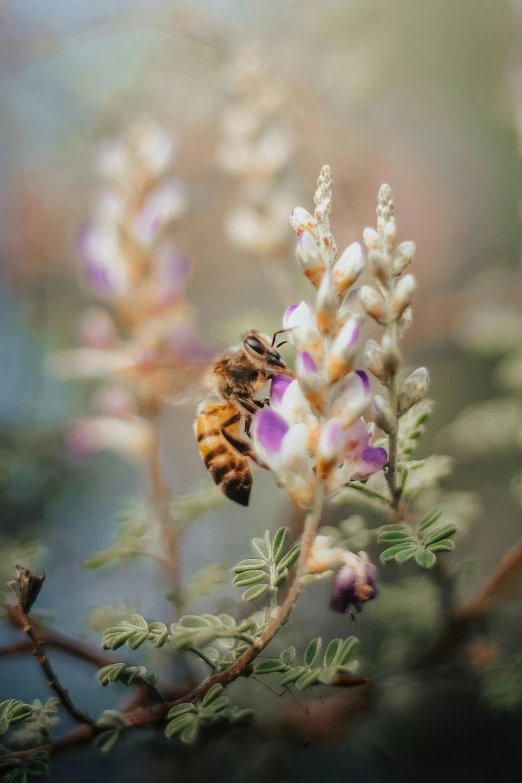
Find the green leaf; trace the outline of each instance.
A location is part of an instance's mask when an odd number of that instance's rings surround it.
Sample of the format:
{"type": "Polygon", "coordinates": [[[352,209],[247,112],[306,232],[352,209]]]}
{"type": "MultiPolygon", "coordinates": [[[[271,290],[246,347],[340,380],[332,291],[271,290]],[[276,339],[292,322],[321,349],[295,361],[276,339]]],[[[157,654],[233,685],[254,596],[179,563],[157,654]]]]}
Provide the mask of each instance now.
{"type": "Polygon", "coordinates": [[[241,572],[257,569],[264,568],[266,569],[268,565],[264,560],[256,558],[249,558],[239,562],[232,570],[236,573],[243,573],[241,572]]]}
{"type": "Polygon", "coordinates": [[[337,654],[341,645],[342,639],[332,639],[329,643],[325,651],[323,660],[325,668],[327,668],[333,665],[336,659],[337,654]]]}
{"type": "Polygon", "coordinates": [[[253,670],[255,675],[261,675],[268,674],[276,672],[283,672],[288,670],[288,665],[281,661],[273,660],[275,661],[264,661],[260,663],[256,663],[253,670]]]}
{"type": "Polygon", "coordinates": [[[456,533],[457,529],[456,525],[451,524],[447,524],[435,530],[429,535],[423,538],[423,542],[426,547],[441,540],[450,538],[452,536],[456,533]]]}
{"type": "Polygon", "coordinates": [[[31,776],[40,777],[46,777],[49,772],[49,767],[47,761],[48,755],[44,751],[43,755],[39,752],[35,752],[28,760],[26,764],[27,770],[31,776]]]}
{"type": "Polygon", "coordinates": [[[303,690],[318,682],[322,671],[319,667],[310,671],[306,672],[296,681],[295,685],[298,690],[303,690]]]}
{"type": "Polygon", "coordinates": [[[213,700],[212,703],[208,704],[204,707],[204,715],[210,715],[212,716],[222,711],[230,706],[230,702],[229,697],[223,696],[213,700]]]}
{"type": "Polygon", "coordinates": [[[409,549],[405,549],[397,554],[395,557],[395,560],[399,565],[412,559],[419,550],[419,546],[416,544],[409,549]]]}
{"type": "Polygon", "coordinates": [[[321,670],[319,677],[319,681],[324,684],[331,684],[337,673],[337,668],[333,667],[328,667],[321,670]]]}
{"type": "Polygon", "coordinates": [[[383,532],[379,533],[378,542],[400,542],[409,541],[413,540],[411,529],[397,526],[396,530],[387,530],[383,532]]]}
{"type": "Polygon", "coordinates": [[[196,720],[194,720],[191,725],[187,726],[181,734],[180,737],[181,741],[186,744],[194,744],[197,738],[199,730],[199,722],[196,720]]]}
{"type": "Polygon", "coordinates": [[[25,768],[16,768],[7,774],[3,780],[3,783],[26,783],[27,778],[25,768]]]}
{"type": "Polygon", "coordinates": [[[304,654],[304,662],[306,666],[311,667],[313,664],[321,649],[322,643],[321,637],[318,637],[309,642],[304,654]]]}
{"type": "Polygon", "coordinates": [[[443,511],[437,510],[430,512],[426,515],[419,521],[418,526],[419,531],[423,531],[431,527],[440,517],[443,511]]]}
{"type": "Polygon", "coordinates": [[[296,650],[294,646],[290,646],[280,653],[280,658],[283,663],[289,666],[293,663],[296,654],[296,650]]]}
{"type": "Polygon", "coordinates": [[[119,735],[119,731],[115,729],[111,729],[98,734],[95,740],[95,745],[100,751],[105,753],[109,751],[113,746],[117,740],[119,735]]]}
{"type": "Polygon", "coordinates": [[[292,668],[280,676],[281,685],[285,686],[290,684],[294,682],[300,678],[303,673],[307,671],[306,667],[302,666],[292,668]]]}
{"type": "Polygon", "coordinates": [[[144,666],[129,666],[123,663],[115,663],[104,667],[98,671],[98,678],[101,685],[105,686],[120,680],[124,685],[129,686],[138,680],[152,686],[157,680],[157,675],[152,673],[148,675],[147,670],[144,666]]]}
{"type": "Polygon", "coordinates": [[[182,606],[188,606],[195,600],[199,598],[208,596],[222,585],[228,584],[229,578],[229,565],[222,562],[213,562],[202,567],[192,574],[185,584],[172,594],[172,600],[178,600],[182,606]]]}
{"type": "Polygon", "coordinates": [[[252,546],[259,554],[264,561],[270,562],[271,558],[271,548],[270,541],[267,542],[265,533],[265,538],[259,538],[257,537],[252,540],[252,546]]]}
{"type": "Polygon", "coordinates": [[[445,552],[452,551],[455,547],[455,542],[451,539],[446,539],[429,545],[429,550],[432,552],[445,552]]]}
{"type": "Polygon", "coordinates": [[[246,601],[253,601],[258,599],[262,597],[269,590],[269,586],[265,584],[263,585],[255,585],[251,587],[244,591],[242,595],[242,599],[246,601]]]}
{"type": "Polygon", "coordinates": [[[426,550],[421,550],[415,555],[415,559],[418,565],[424,568],[428,569],[434,566],[436,562],[436,556],[432,551],[425,549],[426,550]]]}
{"type": "Polygon", "coordinates": [[[357,637],[351,636],[344,640],[341,645],[337,653],[335,661],[336,665],[340,666],[345,665],[348,660],[352,657],[355,652],[357,648],[359,643],[357,637]]]}
{"type": "Polygon", "coordinates": [[[256,570],[251,570],[239,574],[235,577],[233,582],[235,586],[242,586],[257,583],[262,581],[268,577],[266,571],[256,570]]]}
{"type": "MultiPolygon", "coordinates": [[[[134,650],[150,638],[154,638],[156,634],[149,630],[149,626],[145,619],[139,614],[133,614],[127,620],[123,620],[119,625],[108,629],[104,632],[102,645],[104,649],[110,649],[115,650],[127,643],[134,650]]],[[[152,624],[155,625],[164,625],[162,624],[152,624]]]]}
{"type": "Polygon", "coordinates": [[[394,559],[396,555],[407,550],[409,551],[413,546],[408,542],[404,542],[406,543],[397,544],[385,550],[381,553],[380,558],[383,563],[386,563],[394,559]]]}
{"type": "Polygon", "coordinates": [[[286,582],[289,574],[288,569],[285,568],[275,579],[273,582],[273,585],[275,588],[279,588],[283,586],[286,582]]]}
{"type": "Polygon", "coordinates": [[[9,728],[10,724],[26,720],[32,716],[33,712],[33,707],[19,700],[11,699],[0,703],[0,736],[3,736],[9,728]]]}
{"type": "Polygon", "coordinates": [[[277,570],[280,574],[285,569],[289,569],[295,564],[299,557],[300,551],[300,544],[296,544],[282,557],[277,566],[277,570]]]}
{"type": "Polygon", "coordinates": [[[198,717],[193,713],[185,713],[175,718],[168,723],[165,730],[165,733],[168,738],[172,738],[186,730],[189,727],[193,725],[198,725],[198,717]]]}
{"type": "Polygon", "coordinates": [[[198,615],[187,615],[180,618],[178,625],[184,628],[207,628],[212,624],[207,617],[202,616],[198,615]]]}
{"type": "Polygon", "coordinates": [[[197,710],[194,704],[190,703],[186,703],[182,704],[178,704],[171,708],[167,716],[168,719],[173,719],[180,716],[186,714],[196,714],[197,710]]]}
{"type": "Polygon", "coordinates": [[[289,533],[290,527],[284,526],[279,529],[274,536],[272,544],[272,559],[274,563],[277,563],[282,556],[285,548],[289,533]]]}
{"type": "Polygon", "coordinates": [[[223,690],[223,686],[219,683],[215,683],[209,690],[201,702],[203,706],[208,706],[213,701],[219,697],[223,690]]]}

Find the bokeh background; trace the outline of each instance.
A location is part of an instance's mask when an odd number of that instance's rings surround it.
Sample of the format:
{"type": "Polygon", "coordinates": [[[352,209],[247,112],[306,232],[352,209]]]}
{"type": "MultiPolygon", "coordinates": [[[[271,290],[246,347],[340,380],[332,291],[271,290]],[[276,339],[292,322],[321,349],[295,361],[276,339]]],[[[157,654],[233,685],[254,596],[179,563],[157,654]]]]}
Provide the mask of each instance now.
{"type": "MultiPolygon", "coordinates": [[[[361,238],[363,228],[374,223],[376,194],[382,181],[393,186],[400,237],[416,241],[415,273],[419,284],[412,327],[405,342],[407,365],[429,367],[436,407],[422,451],[452,454],[456,463],[446,485],[465,505],[471,528],[456,550],[459,597],[470,596],[520,534],[520,454],[522,443],[522,288],[520,252],[522,89],[521,6],[513,0],[323,0],[213,0],[182,3],[171,0],[1,0],[0,11],[1,180],[0,381],[0,571],[6,580],[19,558],[46,570],[47,580],[38,607],[41,619],[54,629],[99,648],[105,619],[135,608],[151,619],[175,620],[166,574],[141,557],[95,569],[85,566],[116,539],[118,513],[132,500],[149,494],[147,470],[139,456],[104,451],[78,462],[66,447],[72,420],[88,414],[94,384],[62,379],[50,370],[49,355],[78,345],[79,314],[96,299],[82,275],[76,239],[100,188],[95,158],[106,139],[123,138],[135,121],[154,120],[177,142],[175,172],[186,188],[186,206],[171,226],[173,239],[192,269],[182,300],[190,305],[190,324],[203,343],[213,347],[234,339],[246,327],[277,330],[284,307],[308,295],[297,269],[287,215],[295,204],[311,209],[316,177],[324,162],[332,166],[335,182],[332,225],[339,249],[361,238]],[[252,116],[262,113],[259,175],[236,165],[252,116]]],[[[436,587],[412,568],[398,574],[387,568],[381,595],[356,621],[328,613],[328,585],[314,585],[300,603],[285,638],[298,645],[313,636],[359,635],[365,672],[385,677],[377,704],[353,709],[356,692],[295,701],[251,682],[233,685],[239,703],[256,703],[260,722],[208,740],[201,755],[142,733],[105,758],[96,749],[70,752],[52,762],[51,780],[146,780],[286,781],[350,775],[357,781],[479,780],[513,763],[522,719],[521,705],[495,706],[484,694],[482,672],[487,663],[516,654],[522,640],[520,602],[506,603],[489,622],[487,651],[464,670],[455,662],[416,679],[404,673],[402,665],[428,642],[439,620],[436,587]]],[[[257,481],[249,510],[221,504],[201,515],[183,532],[180,582],[214,561],[229,566],[248,555],[250,537],[287,523],[298,533],[300,517],[265,475],[257,481]]],[[[161,468],[172,499],[197,490],[206,477],[192,436],[193,404],[168,407],[161,425],[161,468]]],[[[94,712],[120,704],[123,688],[99,689],[92,666],[57,652],[52,659],[78,702],[94,712]]],[[[31,657],[0,659],[1,698],[46,698],[45,684],[31,657]]],[[[191,603],[191,611],[240,610],[238,589],[222,585],[191,603]]],[[[150,664],[177,684],[189,676],[184,665],[157,657],[150,664]]],[[[0,631],[2,645],[19,638],[6,620],[0,631]]],[[[331,510],[330,525],[360,510],[331,510]]]]}

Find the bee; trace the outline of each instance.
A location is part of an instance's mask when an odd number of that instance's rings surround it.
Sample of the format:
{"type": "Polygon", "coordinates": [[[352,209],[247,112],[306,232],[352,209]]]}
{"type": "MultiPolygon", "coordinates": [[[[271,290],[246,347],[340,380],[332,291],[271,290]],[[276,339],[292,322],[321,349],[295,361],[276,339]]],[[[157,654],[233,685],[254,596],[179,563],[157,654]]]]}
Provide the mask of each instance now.
{"type": "Polygon", "coordinates": [[[243,334],[240,343],[224,351],[210,365],[195,367],[188,366],[177,372],[167,365],[155,365],[155,383],[151,373],[147,373],[157,391],[161,390],[167,400],[178,403],[196,398],[202,400],[197,410],[195,429],[199,452],[212,479],[228,498],[243,506],[248,506],[253,481],[249,461],[253,461],[262,467],[266,467],[256,457],[250,442],[250,428],[253,415],[268,403],[268,399],[258,399],[258,395],[267,382],[278,374],[294,377],[277,350],[286,340],[275,346],[276,336],[287,330],[279,330],[272,337],[253,329],[243,334]],[[242,437],[241,428],[243,422],[246,438],[242,437]]]}

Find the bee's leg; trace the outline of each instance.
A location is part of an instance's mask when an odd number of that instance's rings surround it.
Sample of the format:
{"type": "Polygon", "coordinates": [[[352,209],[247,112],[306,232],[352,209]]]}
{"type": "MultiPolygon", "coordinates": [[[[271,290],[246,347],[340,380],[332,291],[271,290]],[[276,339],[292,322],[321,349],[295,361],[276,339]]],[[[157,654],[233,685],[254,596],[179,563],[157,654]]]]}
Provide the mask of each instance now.
{"type": "Polygon", "coordinates": [[[245,434],[250,438],[250,432],[252,415],[256,413],[263,405],[261,401],[239,396],[236,399],[237,404],[246,412],[245,427],[245,434]]]}
{"type": "Polygon", "coordinates": [[[253,460],[256,464],[265,469],[270,469],[262,461],[258,459],[249,443],[229,433],[226,426],[222,426],[220,429],[222,435],[238,453],[253,460]]]}

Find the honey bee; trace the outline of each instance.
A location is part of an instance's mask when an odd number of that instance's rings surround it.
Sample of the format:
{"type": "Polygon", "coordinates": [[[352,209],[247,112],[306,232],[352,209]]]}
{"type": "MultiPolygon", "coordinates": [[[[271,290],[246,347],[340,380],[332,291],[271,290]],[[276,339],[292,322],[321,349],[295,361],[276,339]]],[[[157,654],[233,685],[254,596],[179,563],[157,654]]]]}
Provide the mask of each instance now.
{"type": "Polygon", "coordinates": [[[157,364],[147,373],[148,379],[167,400],[178,403],[193,399],[203,400],[198,407],[195,425],[195,431],[201,456],[212,479],[228,498],[243,506],[248,506],[253,481],[249,463],[249,458],[262,467],[266,467],[257,458],[250,443],[250,429],[252,416],[267,404],[269,400],[257,398],[264,385],[277,374],[293,376],[277,350],[285,341],[275,346],[276,336],[287,330],[277,331],[272,338],[256,330],[250,330],[243,335],[240,343],[224,351],[209,365],[194,367],[186,367],[176,373],[172,367],[157,364]],[[245,438],[240,433],[243,422],[245,438]]]}

